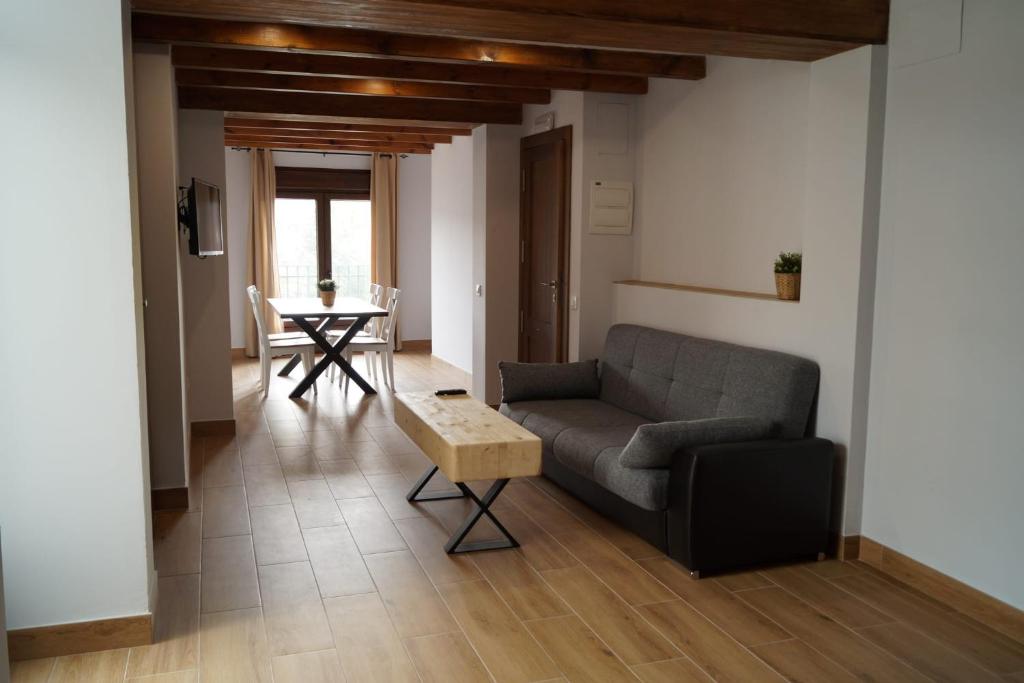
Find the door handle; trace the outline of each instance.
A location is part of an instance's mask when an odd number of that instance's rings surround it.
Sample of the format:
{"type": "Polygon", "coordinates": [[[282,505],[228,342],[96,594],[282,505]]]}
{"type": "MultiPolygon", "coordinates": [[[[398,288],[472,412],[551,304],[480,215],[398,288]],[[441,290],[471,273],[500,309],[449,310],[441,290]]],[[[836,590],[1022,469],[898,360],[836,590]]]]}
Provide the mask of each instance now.
{"type": "Polygon", "coordinates": [[[560,283],[556,280],[551,280],[553,281],[543,282],[539,282],[538,284],[542,286],[553,287],[557,287],[560,283]]]}

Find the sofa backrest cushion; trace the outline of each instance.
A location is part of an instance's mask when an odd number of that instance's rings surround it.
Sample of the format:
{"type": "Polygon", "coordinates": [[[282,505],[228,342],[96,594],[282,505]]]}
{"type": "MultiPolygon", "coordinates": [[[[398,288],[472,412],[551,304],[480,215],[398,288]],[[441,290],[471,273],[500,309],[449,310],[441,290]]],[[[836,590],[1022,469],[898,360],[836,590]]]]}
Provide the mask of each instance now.
{"type": "Polygon", "coordinates": [[[705,339],[640,326],[614,325],[608,332],[601,370],[601,400],[658,422],[723,417],[765,417],[777,424],[781,438],[797,438],[805,435],[819,377],[819,368],[813,361],[788,354],[705,339]]]}

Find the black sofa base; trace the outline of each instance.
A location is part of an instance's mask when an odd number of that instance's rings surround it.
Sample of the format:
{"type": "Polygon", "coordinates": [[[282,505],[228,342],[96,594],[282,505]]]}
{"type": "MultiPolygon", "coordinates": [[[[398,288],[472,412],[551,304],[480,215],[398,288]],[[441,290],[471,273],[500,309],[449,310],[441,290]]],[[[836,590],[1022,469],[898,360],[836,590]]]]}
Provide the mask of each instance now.
{"type": "Polygon", "coordinates": [[[636,506],[567,467],[545,452],[542,474],[596,510],[647,541],[690,570],[705,576],[750,567],[814,558],[827,551],[834,445],[826,439],[806,438],[802,439],[723,444],[695,448],[676,454],[671,472],[669,509],[653,512],[636,506]]]}

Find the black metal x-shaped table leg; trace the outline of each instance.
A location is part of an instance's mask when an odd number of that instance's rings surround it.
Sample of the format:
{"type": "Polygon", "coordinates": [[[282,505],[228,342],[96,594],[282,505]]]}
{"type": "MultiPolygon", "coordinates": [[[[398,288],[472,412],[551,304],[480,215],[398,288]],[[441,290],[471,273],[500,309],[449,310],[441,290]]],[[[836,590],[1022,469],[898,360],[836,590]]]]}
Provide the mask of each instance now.
{"type": "Polygon", "coordinates": [[[356,317],[343,336],[342,335],[333,346],[323,333],[339,316],[330,316],[316,328],[305,318],[297,317],[292,319],[323,351],[326,356],[317,362],[307,376],[302,379],[290,394],[290,398],[300,398],[312,385],[315,380],[329,367],[332,362],[337,364],[341,369],[348,376],[367,394],[373,394],[377,393],[354,369],[343,357],[342,352],[359,330],[364,328],[372,316],[356,317]]]}
{"type": "MultiPolygon", "coordinates": [[[[294,354],[287,362],[278,373],[278,376],[285,377],[289,375],[301,362],[301,354],[294,354]]],[[[323,333],[339,318],[333,317],[327,317],[316,328],[318,332],[323,333]]]]}
{"type": "Polygon", "coordinates": [[[438,470],[436,465],[430,467],[420,478],[406,496],[408,501],[412,502],[469,497],[476,505],[476,509],[470,513],[461,525],[452,535],[445,545],[445,551],[449,554],[475,551],[519,547],[518,543],[489,509],[510,479],[497,479],[481,499],[468,485],[459,482],[454,483],[461,493],[446,491],[422,493],[422,489],[438,470]],[[480,519],[486,515],[505,538],[484,541],[464,542],[465,537],[480,519]]]}

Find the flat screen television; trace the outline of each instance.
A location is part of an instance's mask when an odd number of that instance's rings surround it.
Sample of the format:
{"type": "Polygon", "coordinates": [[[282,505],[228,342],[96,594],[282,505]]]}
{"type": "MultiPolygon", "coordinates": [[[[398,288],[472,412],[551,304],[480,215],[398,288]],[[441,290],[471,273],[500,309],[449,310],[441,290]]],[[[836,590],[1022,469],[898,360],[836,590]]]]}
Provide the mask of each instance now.
{"type": "Polygon", "coordinates": [[[222,255],[224,250],[223,225],[223,214],[220,189],[216,186],[193,177],[179,208],[179,220],[188,229],[188,246],[190,254],[202,257],[214,255],[222,255]]]}

